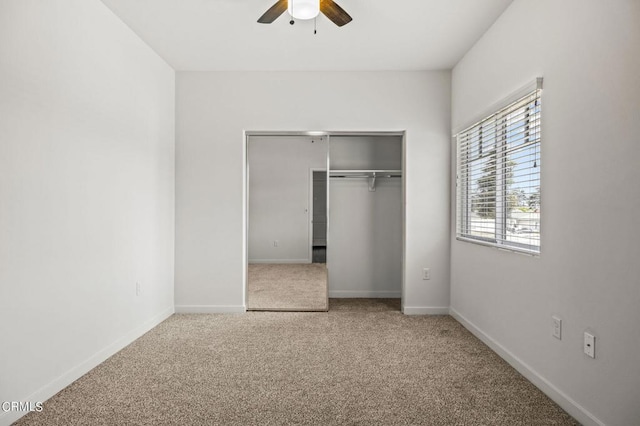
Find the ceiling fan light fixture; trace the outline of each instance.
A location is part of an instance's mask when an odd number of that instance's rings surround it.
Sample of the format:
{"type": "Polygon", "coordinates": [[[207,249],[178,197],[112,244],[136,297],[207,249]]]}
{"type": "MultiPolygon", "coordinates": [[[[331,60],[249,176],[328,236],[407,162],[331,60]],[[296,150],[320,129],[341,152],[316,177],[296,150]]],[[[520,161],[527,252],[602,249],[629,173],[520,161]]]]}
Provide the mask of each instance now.
{"type": "Polygon", "coordinates": [[[288,0],[288,12],[293,18],[301,20],[309,20],[317,17],[320,11],[320,0],[288,0]]]}

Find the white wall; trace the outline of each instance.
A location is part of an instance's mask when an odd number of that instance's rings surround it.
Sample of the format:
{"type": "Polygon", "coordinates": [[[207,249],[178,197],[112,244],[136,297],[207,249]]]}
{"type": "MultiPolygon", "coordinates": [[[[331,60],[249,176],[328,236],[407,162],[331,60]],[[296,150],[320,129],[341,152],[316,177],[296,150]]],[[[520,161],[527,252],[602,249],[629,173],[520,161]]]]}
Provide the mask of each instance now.
{"type": "Polygon", "coordinates": [[[544,76],[542,130],[542,251],[540,257],[528,257],[457,241],[452,235],[452,311],[585,424],[633,425],[640,419],[638,396],[640,392],[640,290],[638,278],[640,274],[640,227],[636,224],[640,207],[640,146],[638,142],[640,101],[640,2],[633,0],[602,1],[598,0],[516,0],[453,70],[452,122],[454,128],[468,124],[481,110],[538,76],[544,76]],[[583,331],[590,330],[597,336],[595,360],[582,354],[583,331]],[[563,340],[552,338],[552,314],[563,318],[563,340]]]}
{"type": "Polygon", "coordinates": [[[311,168],[327,170],[327,146],[326,139],[306,136],[250,136],[248,151],[249,177],[249,216],[248,255],[250,263],[311,263],[311,180],[311,168]],[[273,241],[278,241],[276,248],[273,241]]]}
{"type": "MultiPolygon", "coordinates": [[[[174,214],[174,72],[98,0],[3,0],[0,4],[0,228],[0,388],[0,401],[43,401],[173,312],[174,214]],[[135,282],[141,283],[141,295],[136,297],[135,282]]],[[[0,424],[7,424],[25,413],[0,413],[0,424]]]]}
{"type": "Polygon", "coordinates": [[[348,135],[331,136],[330,143],[331,159],[330,170],[361,170],[370,169],[402,170],[402,136],[394,135],[366,135],[362,136],[348,135]]]}
{"type": "Polygon", "coordinates": [[[244,236],[243,209],[244,167],[243,130],[406,130],[406,190],[407,218],[405,289],[405,313],[445,311],[449,304],[449,134],[450,72],[178,72],[177,80],[176,247],[176,309],[184,311],[243,311],[244,236]],[[421,269],[426,266],[433,268],[433,279],[427,283],[421,279],[421,269]]]}
{"type": "Polygon", "coordinates": [[[400,297],[402,289],[402,191],[401,178],[377,179],[375,192],[369,192],[369,179],[350,179],[330,178],[330,227],[327,260],[329,279],[329,297],[400,297]]]}

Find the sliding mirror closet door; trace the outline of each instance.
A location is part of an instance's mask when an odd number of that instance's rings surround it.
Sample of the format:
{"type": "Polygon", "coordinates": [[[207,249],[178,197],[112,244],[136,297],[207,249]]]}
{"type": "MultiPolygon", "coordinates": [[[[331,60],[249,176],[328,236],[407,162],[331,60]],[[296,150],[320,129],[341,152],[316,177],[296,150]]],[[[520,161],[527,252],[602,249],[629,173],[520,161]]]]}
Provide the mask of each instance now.
{"type": "Polygon", "coordinates": [[[250,135],[247,142],[248,154],[248,253],[247,304],[249,310],[314,311],[326,311],[328,307],[327,269],[326,265],[327,201],[327,138],[296,135],[270,136],[250,135]]]}

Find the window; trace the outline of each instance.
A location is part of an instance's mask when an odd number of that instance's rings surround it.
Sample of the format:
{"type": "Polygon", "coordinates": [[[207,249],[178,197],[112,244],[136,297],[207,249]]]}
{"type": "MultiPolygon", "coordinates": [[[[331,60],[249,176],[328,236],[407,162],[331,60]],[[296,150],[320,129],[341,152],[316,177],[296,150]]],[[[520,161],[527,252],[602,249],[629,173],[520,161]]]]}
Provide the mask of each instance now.
{"type": "Polygon", "coordinates": [[[541,90],[537,89],[528,94],[457,135],[457,239],[474,242],[536,254],[540,253],[540,141],[541,90]]]}

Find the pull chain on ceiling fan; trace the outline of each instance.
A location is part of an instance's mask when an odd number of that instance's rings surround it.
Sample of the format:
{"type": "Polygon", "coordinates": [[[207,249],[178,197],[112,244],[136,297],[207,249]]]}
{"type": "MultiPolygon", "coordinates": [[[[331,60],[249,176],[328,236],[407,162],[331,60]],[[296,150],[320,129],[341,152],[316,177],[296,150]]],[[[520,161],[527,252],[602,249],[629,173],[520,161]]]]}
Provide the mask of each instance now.
{"type": "Polygon", "coordinates": [[[273,22],[286,11],[290,14],[293,18],[303,20],[313,19],[321,12],[337,26],[341,27],[352,21],[352,17],[332,0],[278,0],[275,4],[264,13],[258,20],[259,23],[269,24],[273,22]]]}

